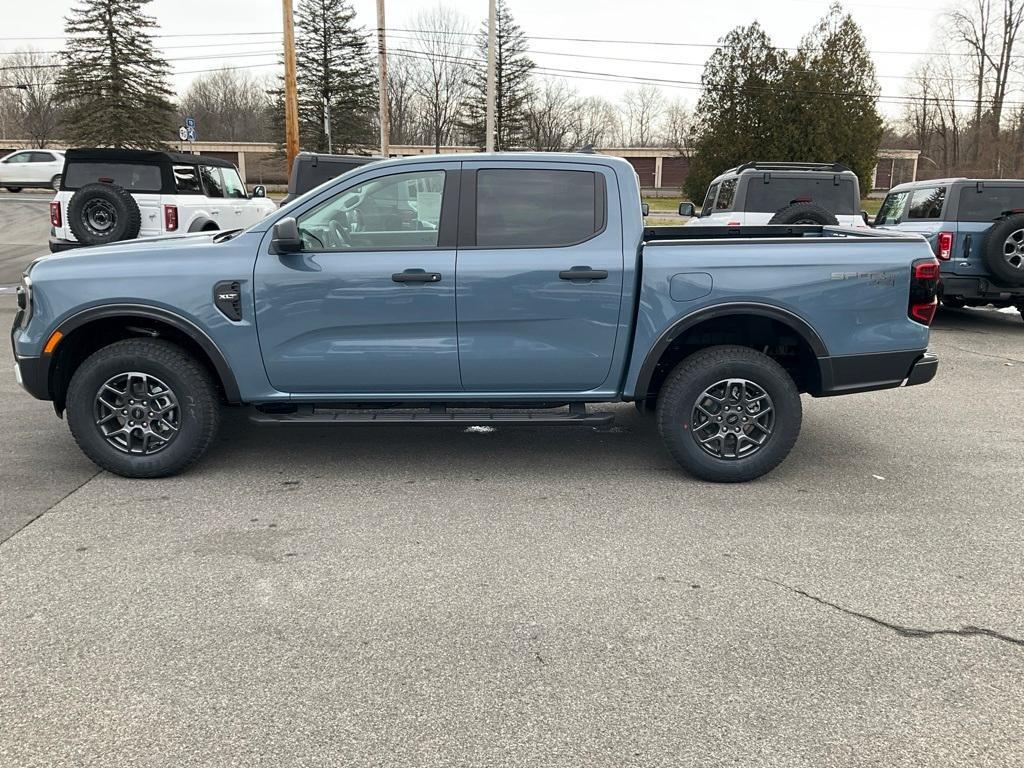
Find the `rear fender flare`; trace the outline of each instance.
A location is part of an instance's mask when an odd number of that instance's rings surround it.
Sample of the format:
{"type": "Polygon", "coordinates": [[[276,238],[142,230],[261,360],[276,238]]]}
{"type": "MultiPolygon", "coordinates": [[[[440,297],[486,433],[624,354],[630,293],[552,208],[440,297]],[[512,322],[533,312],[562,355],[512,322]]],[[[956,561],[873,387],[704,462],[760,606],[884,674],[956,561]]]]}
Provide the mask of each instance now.
{"type": "Polygon", "coordinates": [[[782,323],[804,340],[817,358],[823,385],[828,386],[831,381],[831,368],[828,364],[829,353],[822,339],[809,323],[794,313],[776,306],[751,302],[734,302],[711,306],[693,312],[675,321],[661,333],[648,352],[640,369],[634,391],[634,399],[638,401],[648,398],[648,390],[656,368],[662,356],[677,338],[700,323],[711,319],[733,315],[752,315],[769,318],[782,323]]]}

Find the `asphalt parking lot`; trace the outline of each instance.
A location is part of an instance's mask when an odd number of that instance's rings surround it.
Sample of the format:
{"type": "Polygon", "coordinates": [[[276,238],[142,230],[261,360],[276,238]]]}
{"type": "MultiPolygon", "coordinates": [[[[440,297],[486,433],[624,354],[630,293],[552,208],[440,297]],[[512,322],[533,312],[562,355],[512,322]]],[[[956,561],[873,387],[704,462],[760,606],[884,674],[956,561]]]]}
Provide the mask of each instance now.
{"type": "MultiPolygon", "coordinates": [[[[82,456],[49,404],[33,400],[16,388],[5,343],[0,374],[0,724],[0,766],[643,766],[1008,766],[1024,764],[1024,506],[1024,325],[1017,314],[967,310],[940,314],[932,337],[941,372],[929,386],[805,402],[804,432],[790,458],[770,476],[744,486],[715,486],[682,476],[661,447],[653,426],[624,405],[612,430],[507,428],[492,431],[390,426],[279,430],[256,427],[232,412],[207,460],[183,477],[135,482],[100,472],[82,456]]],[[[39,247],[35,224],[0,200],[2,283],[39,247]],[[25,245],[10,245],[7,232],[27,232],[25,245]]],[[[14,297],[0,294],[0,323],[10,327],[14,297]]]]}

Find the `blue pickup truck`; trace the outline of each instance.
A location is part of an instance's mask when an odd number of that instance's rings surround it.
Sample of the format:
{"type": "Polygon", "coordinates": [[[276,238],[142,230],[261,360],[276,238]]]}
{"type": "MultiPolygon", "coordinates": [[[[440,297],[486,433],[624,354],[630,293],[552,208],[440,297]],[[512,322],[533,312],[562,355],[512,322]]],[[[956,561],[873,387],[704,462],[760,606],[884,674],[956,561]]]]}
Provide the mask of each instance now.
{"type": "Polygon", "coordinates": [[[261,424],[387,424],[602,425],[614,417],[593,407],[628,400],[654,415],[669,453],[691,474],[710,481],[741,482],[766,474],[786,457],[799,434],[802,394],[828,396],[925,383],[935,376],[938,360],[927,351],[939,266],[924,238],[816,225],[644,229],[637,175],[625,160],[581,153],[421,157],[372,163],[321,185],[249,229],[139,240],[48,256],[34,262],[25,275],[12,334],[17,376],[28,393],[52,402],[84,452],[101,467],[128,477],[158,477],[180,472],[198,460],[214,440],[222,405],[245,406],[261,424]]]}

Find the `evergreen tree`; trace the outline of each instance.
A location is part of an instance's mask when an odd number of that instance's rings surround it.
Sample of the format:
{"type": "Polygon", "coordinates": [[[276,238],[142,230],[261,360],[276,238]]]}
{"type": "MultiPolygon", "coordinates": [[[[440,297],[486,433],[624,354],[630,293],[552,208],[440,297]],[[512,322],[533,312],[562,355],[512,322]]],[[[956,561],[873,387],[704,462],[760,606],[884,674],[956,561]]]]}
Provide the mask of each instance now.
{"type": "Polygon", "coordinates": [[[337,153],[375,142],[374,116],[376,87],[375,72],[366,38],[362,29],[354,26],[355,12],[346,0],[303,0],[296,13],[296,45],[300,143],[304,149],[327,153],[329,148],[337,153]],[[325,128],[325,115],[328,111],[330,116],[330,143],[325,128]]]}
{"type": "MultiPolygon", "coordinates": [[[[527,114],[532,93],[531,73],[536,64],[527,56],[527,42],[524,34],[509,12],[506,0],[498,0],[496,5],[495,54],[495,150],[508,150],[526,144],[527,114]]],[[[481,64],[475,67],[470,79],[471,97],[466,108],[466,114],[463,126],[471,142],[482,147],[486,146],[487,63],[488,32],[486,19],[477,37],[477,48],[481,64]]]]}
{"type": "Polygon", "coordinates": [[[877,109],[879,89],[874,67],[862,30],[849,14],[844,14],[839,4],[834,2],[826,15],[803,40],[796,54],[790,62],[785,82],[791,104],[785,139],[786,150],[780,159],[799,161],[836,161],[851,167],[859,176],[861,189],[869,189],[883,130],[883,121],[877,109]]]}
{"type": "Polygon", "coordinates": [[[696,107],[694,153],[685,187],[688,193],[695,201],[701,201],[711,180],[727,168],[753,159],[770,160],[786,159],[777,156],[782,149],[778,126],[790,118],[780,91],[786,73],[787,55],[773,47],[765,31],[756,22],[748,27],[738,27],[725,36],[707,61],[701,80],[702,92],[696,107]]]}
{"type": "Polygon", "coordinates": [[[154,49],[151,31],[156,28],[156,21],[142,11],[149,0],[82,0],[66,18],[65,31],[68,37],[63,69],[57,79],[55,99],[66,108],[64,134],[71,145],[150,148],[161,147],[164,139],[171,138],[173,108],[167,83],[170,68],[154,49]]]}

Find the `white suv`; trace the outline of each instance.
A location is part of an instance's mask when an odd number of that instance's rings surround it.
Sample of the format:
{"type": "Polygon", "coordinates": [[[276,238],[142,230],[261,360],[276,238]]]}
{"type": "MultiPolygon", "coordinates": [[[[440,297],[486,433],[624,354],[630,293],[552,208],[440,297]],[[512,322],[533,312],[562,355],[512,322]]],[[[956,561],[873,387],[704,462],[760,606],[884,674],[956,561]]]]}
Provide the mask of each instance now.
{"type": "Polygon", "coordinates": [[[679,206],[679,215],[694,216],[685,226],[744,226],[774,224],[792,225],[798,224],[837,225],[862,229],[868,226],[865,216],[860,210],[860,197],[858,176],[844,165],[829,163],[750,162],[724,172],[711,183],[698,217],[691,202],[679,206]]]}
{"type": "Polygon", "coordinates": [[[29,150],[15,151],[0,159],[0,186],[4,187],[10,192],[19,192],[24,188],[49,188],[57,190],[60,185],[65,153],[56,150],[40,149],[29,150]]]}
{"type": "Polygon", "coordinates": [[[55,252],[83,245],[97,245],[143,237],[246,228],[277,209],[276,203],[266,198],[264,187],[257,186],[250,197],[233,164],[219,158],[155,151],[112,149],[74,149],[67,151],[60,188],[50,205],[51,230],[50,251],[55,252]]]}

